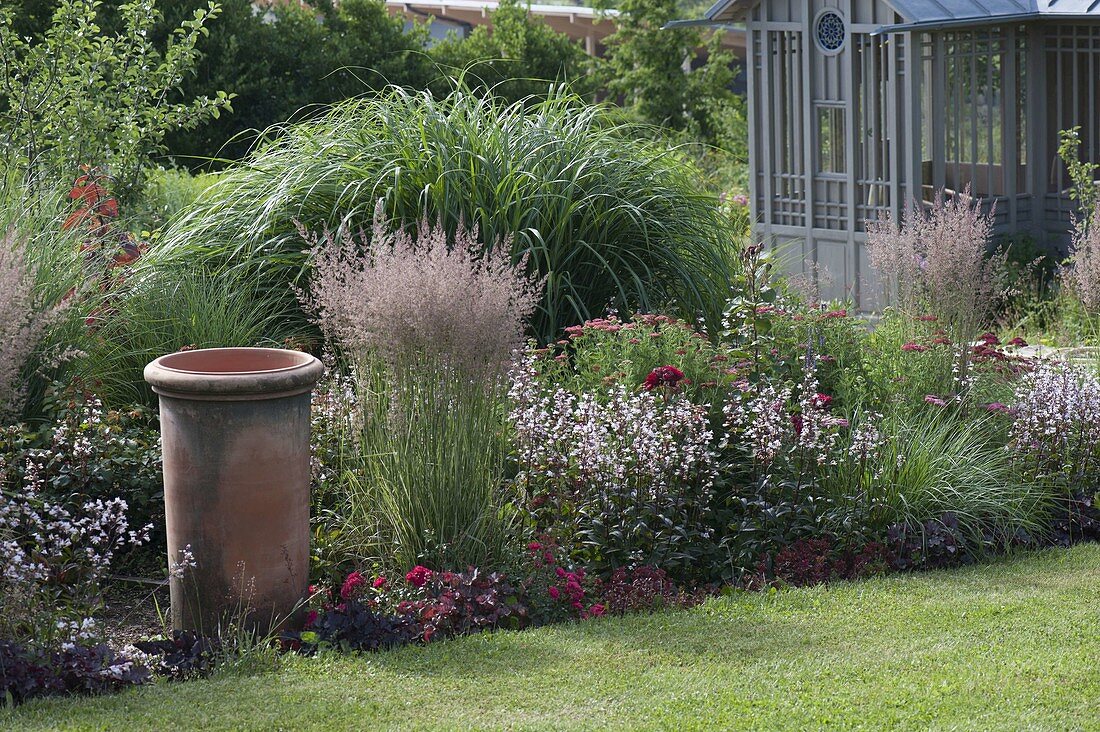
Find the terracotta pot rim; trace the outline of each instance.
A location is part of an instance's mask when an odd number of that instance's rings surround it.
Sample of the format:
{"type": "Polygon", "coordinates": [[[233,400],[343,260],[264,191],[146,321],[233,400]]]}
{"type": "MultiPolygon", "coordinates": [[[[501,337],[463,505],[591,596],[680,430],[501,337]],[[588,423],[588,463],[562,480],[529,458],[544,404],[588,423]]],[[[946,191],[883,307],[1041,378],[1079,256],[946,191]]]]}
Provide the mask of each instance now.
{"type": "Polygon", "coordinates": [[[265,399],[296,395],[310,391],[325,370],[319,360],[306,353],[285,349],[240,347],[201,349],[167,354],[156,359],[145,367],[144,377],[157,394],[170,397],[205,400],[232,399],[265,399]],[[273,367],[266,368],[264,362],[270,362],[273,367]]]}

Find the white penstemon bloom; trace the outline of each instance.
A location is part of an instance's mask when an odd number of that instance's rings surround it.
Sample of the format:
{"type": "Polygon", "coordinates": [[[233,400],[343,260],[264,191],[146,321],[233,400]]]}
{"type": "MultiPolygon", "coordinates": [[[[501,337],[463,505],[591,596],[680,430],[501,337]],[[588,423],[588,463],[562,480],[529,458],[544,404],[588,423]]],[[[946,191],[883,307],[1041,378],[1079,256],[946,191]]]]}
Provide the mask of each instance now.
{"type": "Polygon", "coordinates": [[[1023,458],[1034,461],[1041,469],[1057,471],[1070,470],[1082,473],[1100,468],[1100,379],[1088,372],[1063,363],[1043,362],[1021,379],[1014,396],[1014,421],[1011,432],[1013,449],[1023,458]]]}
{"type": "Polygon", "coordinates": [[[559,481],[569,475],[580,482],[582,491],[645,492],[637,497],[649,499],[676,482],[696,478],[706,489],[713,481],[715,456],[711,447],[713,438],[704,409],[686,399],[663,400],[653,392],[632,393],[620,384],[602,394],[590,393],[575,395],[561,388],[544,391],[538,385],[534,357],[527,353],[513,369],[510,397],[514,406],[509,416],[516,433],[515,446],[524,481],[559,481]]]}
{"type": "Polygon", "coordinates": [[[191,544],[188,544],[178,551],[179,557],[179,561],[169,561],[169,577],[172,579],[183,579],[187,572],[192,569],[198,566],[191,548],[191,544]]]}
{"type": "MultiPolygon", "coordinates": [[[[41,498],[41,467],[32,459],[27,464],[27,476],[20,494],[0,496],[0,596],[20,598],[19,607],[36,608],[42,617],[0,617],[0,623],[23,622],[42,629],[44,633],[54,633],[71,642],[84,642],[96,636],[96,626],[88,615],[88,607],[81,598],[93,598],[118,549],[142,543],[147,539],[147,529],[131,531],[126,517],[127,503],[120,499],[90,500],[77,507],[67,507],[41,498]],[[72,604],[58,606],[56,602],[56,584],[62,574],[78,578],[79,586],[69,588],[72,604]]],[[[0,484],[4,483],[3,468],[0,464],[0,484]]]]}

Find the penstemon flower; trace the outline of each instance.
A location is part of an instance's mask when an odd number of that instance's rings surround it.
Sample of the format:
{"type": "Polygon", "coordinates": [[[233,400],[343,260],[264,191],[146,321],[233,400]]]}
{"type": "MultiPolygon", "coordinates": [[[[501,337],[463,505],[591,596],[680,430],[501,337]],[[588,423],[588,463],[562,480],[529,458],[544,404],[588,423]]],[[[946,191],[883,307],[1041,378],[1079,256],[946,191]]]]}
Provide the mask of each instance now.
{"type": "Polygon", "coordinates": [[[1022,378],[1014,396],[1014,421],[1011,432],[1012,446],[1019,457],[1043,474],[1083,477],[1100,470],[1100,380],[1092,374],[1065,364],[1044,362],[1022,378]]]}

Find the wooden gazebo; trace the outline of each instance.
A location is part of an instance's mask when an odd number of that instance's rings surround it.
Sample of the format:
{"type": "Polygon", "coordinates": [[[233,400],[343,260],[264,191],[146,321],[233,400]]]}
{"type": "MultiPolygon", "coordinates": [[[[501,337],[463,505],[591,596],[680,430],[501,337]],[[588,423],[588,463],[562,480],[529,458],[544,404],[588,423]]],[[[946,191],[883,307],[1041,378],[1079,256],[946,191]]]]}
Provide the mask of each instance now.
{"type": "Polygon", "coordinates": [[[863,310],[878,306],[878,288],[864,249],[865,223],[890,210],[896,217],[911,199],[928,202],[937,188],[959,193],[968,183],[975,195],[996,206],[997,232],[1028,234],[1050,247],[1064,242],[1072,207],[1066,170],[1057,157],[1058,131],[1080,125],[1082,159],[1100,162],[1100,0],[719,0],[701,22],[715,25],[744,22],[747,29],[751,201],[758,237],[787,251],[792,267],[821,278],[822,296],[853,299],[863,310]]]}

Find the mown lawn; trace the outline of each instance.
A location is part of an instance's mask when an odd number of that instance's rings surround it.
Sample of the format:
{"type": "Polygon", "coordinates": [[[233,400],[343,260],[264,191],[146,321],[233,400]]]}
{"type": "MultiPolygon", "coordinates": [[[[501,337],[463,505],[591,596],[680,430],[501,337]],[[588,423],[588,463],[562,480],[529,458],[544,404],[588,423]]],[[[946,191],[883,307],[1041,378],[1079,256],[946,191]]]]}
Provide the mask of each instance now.
{"type": "Polygon", "coordinates": [[[272,672],[145,688],[109,698],[40,701],[0,715],[0,729],[245,730],[336,730],[505,728],[758,729],[847,729],[1100,730],[1100,545],[1066,551],[1054,550],[979,567],[817,588],[719,599],[693,611],[601,620],[518,633],[499,633],[363,657],[288,658],[272,672]]]}

